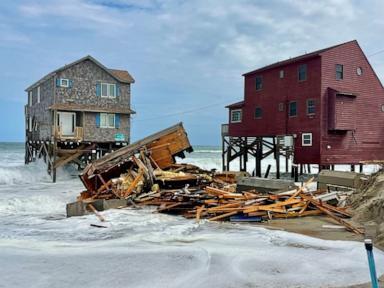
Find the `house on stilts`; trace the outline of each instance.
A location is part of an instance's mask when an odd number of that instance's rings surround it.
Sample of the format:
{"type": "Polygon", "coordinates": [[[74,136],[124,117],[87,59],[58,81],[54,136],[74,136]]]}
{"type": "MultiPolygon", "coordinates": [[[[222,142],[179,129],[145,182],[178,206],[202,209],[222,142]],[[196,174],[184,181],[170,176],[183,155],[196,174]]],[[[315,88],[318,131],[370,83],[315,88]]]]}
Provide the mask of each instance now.
{"type": "Polygon", "coordinates": [[[280,178],[280,157],[286,160],[286,172],[288,172],[288,159],[292,160],[292,172],[296,175],[308,164],[318,164],[320,169],[325,168],[331,169],[338,164],[351,164],[351,170],[355,170],[355,165],[359,165],[361,172],[364,163],[384,160],[384,88],[357,41],[354,40],[266,66],[244,74],[244,100],[228,106],[229,122],[222,125],[223,161],[223,170],[229,170],[231,161],[239,158],[240,170],[246,170],[249,154],[255,158],[255,176],[262,176],[261,160],[272,154],[276,162],[276,177],[280,178]]]}
{"type": "Polygon", "coordinates": [[[25,107],[26,134],[25,149],[25,163],[27,164],[42,157],[47,164],[47,169],[53,180],[56,181],[56,169],[68,163],[76,163],[79,169],[83,168],[88,163],[122,146],[129,144],[130,140],[130,125],[131,115],[135,113],[131,108],[131,85],[135,81],[127,71],[112,69],[106,67],[91,56],[87,56],[64,66],[48,74],[27,88],[28,103],[25,107]]]}

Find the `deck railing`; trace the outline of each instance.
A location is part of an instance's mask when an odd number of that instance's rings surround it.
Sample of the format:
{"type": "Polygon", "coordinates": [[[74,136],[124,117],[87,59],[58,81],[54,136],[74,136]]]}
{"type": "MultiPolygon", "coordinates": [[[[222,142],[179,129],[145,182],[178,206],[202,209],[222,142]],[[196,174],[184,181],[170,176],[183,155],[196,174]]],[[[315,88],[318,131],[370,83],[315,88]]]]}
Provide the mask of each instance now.
{"type": "Polygon", "coordinates": [[[221,135],[223,136],[227,136],[229,132],[228,127],[229,129],[229,125],[227,124],[222,124],[221,127],[221,135]]]}
{"type": "Polygon", "coordinates": [[[74,132],[73,134],[69,135],[64,135],[60,126],[57,126],[55,132],[55,128],[53,125],[52,129],[54,136],[59,140],[69,140],[82,141],[83,139],[84,134],[83,133],[83,127],[75,127],[74,132]]]}

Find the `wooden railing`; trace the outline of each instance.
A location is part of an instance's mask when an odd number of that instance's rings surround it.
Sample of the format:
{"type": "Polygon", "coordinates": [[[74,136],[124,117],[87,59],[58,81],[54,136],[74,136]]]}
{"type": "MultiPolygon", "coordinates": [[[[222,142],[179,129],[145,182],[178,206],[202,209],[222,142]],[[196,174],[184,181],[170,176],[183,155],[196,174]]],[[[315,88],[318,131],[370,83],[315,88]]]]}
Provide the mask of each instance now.
{"type": "Polygon", "coordinates": [[[221,135],[223,136],[227,136],[229,132],[228,129],[229,131],[229,125],[227,124],[222,124],[221,127],[221,135]]]}
{"type": "Polygon", "coordinates": [[[57,126],[55,131],[55,127],[53,125],[52,130],[54,135],[56,139],[61,140],[71,140],[82,141],[83,139],[84,134],[83,133],[83,127],[75,127],[74,133],[71,135],[64,135],[62,134],[62,130],[60,126],[57,126]]]}

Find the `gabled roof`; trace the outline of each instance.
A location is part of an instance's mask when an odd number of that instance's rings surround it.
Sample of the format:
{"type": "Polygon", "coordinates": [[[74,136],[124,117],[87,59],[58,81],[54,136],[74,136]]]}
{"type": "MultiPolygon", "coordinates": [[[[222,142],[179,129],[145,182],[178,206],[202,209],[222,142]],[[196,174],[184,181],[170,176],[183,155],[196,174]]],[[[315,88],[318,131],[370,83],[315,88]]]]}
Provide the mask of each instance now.
{"type": "Polygon", "coordinates": [[[128,71],[123,70],[109,69],[102,64],[90,55],[88,55],[80,59],[69,64],[67,64],[59,68],[48,74],[27,88],[26,87],[25,91],[29,91],[29,90],[34,88],[43,82],[49,79],[55,75],[57,73],[75,65],[82,62],[87,60],[91,61],[102,69],[106,72],[112,77],[118,81],[122,83],[134,83],[135,80],[133,78],[128,72],[128,71]]]}
{"type": "Polygon", "coordinates": [[[292,58],[274,63],[243,74],[243,76],[245,76],[263,71],[270,69],[279,67],[285,65],[304,60],[318,56],[322,53],[340,46],[354,42],[358,43],[357,42],[356,40],[351,40],[353,41],[350,41],[339,44],[315,51],[292,58]]]}
{"type": "Polygon", "coordinates": [[[243,107],[245,102],[244,101],[241,101],[225,106],[225,108],[238,108],[243,107]]]}

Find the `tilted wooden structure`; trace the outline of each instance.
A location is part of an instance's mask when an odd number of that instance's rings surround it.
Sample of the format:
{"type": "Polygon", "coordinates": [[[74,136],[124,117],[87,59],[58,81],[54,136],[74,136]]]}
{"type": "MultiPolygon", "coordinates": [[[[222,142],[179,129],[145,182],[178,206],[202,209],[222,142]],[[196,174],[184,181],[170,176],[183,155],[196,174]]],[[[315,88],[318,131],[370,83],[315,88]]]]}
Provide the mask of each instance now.
{"type": "Polygon", "coordinates": [[[88,191],[94,192],[107,183],[109,179],[120,176],[128,167],[131,163],[131,157],[140,152],[146,153],[151,161],[153,166],[163,169],[168,167],[175,163],[175,157],[178,156],[184,159],[184,151],[192,152],[193,150],[183,126],[181,122],[175,125],[151,135],[145,138],[113,152],[88,164],[80,176],[80,178],[88,191]]]}

